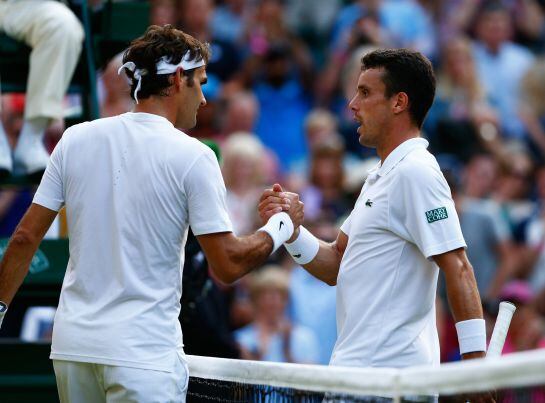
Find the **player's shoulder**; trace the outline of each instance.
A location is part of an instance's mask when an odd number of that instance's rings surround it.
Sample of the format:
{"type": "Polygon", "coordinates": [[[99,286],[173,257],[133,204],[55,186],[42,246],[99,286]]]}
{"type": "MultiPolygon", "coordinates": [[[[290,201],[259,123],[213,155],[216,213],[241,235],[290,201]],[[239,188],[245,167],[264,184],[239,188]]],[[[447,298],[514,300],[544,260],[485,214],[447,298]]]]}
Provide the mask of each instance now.
{"type": "Polygon", "coordinates": [[[420,148],[413,150],[400,162],[397,168],[397,176],[400,181],[408,182],[412,184],[421,185],[428,183],[437,183],[438,181],[442,182],[444,178],[436,158],[425,148],[420,148]]]}
{"type": "Polygon", "coordinates": [[[175,136],[171,137],[171,140],[177,143],[181,147],[183,148],[184,152],[196,158],[206,157],[215,160],[216,158],[214,152],[204,143],[200,140],[189,135],[183,132],[179,132],[177,129],[173,129],[178,132],[175,136]]]}
{"type": "Polygon", "coordinates": [[[118,115],[113,117],[101,118],[90,121],[85,121],[71,126],[64,131],[63,137],[71,138],[88,134],[95,134],[99,131],[111,126],[120,119],[118,115]]]}

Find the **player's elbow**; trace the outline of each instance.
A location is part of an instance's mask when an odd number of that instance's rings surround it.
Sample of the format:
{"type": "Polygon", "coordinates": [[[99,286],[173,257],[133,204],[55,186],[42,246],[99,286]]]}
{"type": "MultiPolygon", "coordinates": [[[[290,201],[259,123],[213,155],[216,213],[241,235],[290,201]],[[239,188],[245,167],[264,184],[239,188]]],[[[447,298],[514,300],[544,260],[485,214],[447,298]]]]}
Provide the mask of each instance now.
{"type": "Polygon", "coordinates": [[[10,243],[12,247],[23,248],[31,248],[38,245],[41,239],[35,234],[28,230],[23,227],[17,227],[17,228],[11,238],[10,243]]]}
{"type": "Polygon", "coordinates": [[[240,270],[234,265],[230,263],[224,263],[220,264],[211,266],[213,272],[218,280],[225,284],[231,284],[240,278],[240,270]]]}
{"type": "Polygon", "coordinates": [[[326,279],[325,278],[325,283],[330,286],[336,286],[337,284],[337,277],[331,277],[326,279]]]}

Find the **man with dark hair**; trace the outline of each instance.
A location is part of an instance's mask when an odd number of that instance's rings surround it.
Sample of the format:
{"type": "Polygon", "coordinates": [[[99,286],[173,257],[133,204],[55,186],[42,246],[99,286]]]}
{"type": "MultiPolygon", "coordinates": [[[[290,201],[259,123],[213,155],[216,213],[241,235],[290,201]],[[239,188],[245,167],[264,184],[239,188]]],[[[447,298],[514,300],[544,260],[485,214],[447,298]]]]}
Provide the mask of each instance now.
{"type": "MultiPolygon", "coordinates": [[[[404,367],[418,365],[439,365],[439,346],[435,315],[435,300],[439,267],[445,272],[450,304],[457,324],[460,348],[463,358],[483,357],[486,349],[486,335],[480,300],[472,269],[464,250],[466,246],[448,186],[434,157],[426,149],[428,142],[420,137],[420,128],[434,97],[435,79],[430,62],[419,53],[408,50],[376,50],[363,57],[356,93],[349,105],[359,126],[359,141],[362,145],[375,148],[381,160],[369,173],[353,211],[343,224],[334,243],[321,242],[301,226],[294,233],[295,241],[284,245],[294,259],[313,275],[331,285],[337,285],[337,316],[338,338],[330,361],[331,365],[367,367],[404,367]]],[[[277,185],[263,194],[259,209],[262,219],[267,219],[285,196],[293,197],[277,185]]]]}
{"type": "Polygon", "coordinates": [[[131,93],[137,103],[134,112],[73,126],[67,130],[55,149],[33,202],[14,233],[0,264],[0,322],[28,270],[29,264],[42,238],[62,206],[66,207],[70,241],[70,256],[54,324],[51,356],[53,360],[61,402],[174,402],[185,402],[188,374],[183,352],[182,333],[179,320],[184,245],[190,225],[216,275],[221,281],[232,282],[263,263],[272,251],[292,236],[294,227],[302,221],[302,204],[293,201],[289,214],[279,211],[255,234],[242,238],[233,235],[225,204],[225,187],[215,155],[208,147],[175,128],[190,128],[194,126],[198,109],[207,103],[201,90],[207,79],[205,68],[209,53],[206,45],[171,27],[152,26],[128,48],[125,54],[123,67],[132,80],[131,93]]]}

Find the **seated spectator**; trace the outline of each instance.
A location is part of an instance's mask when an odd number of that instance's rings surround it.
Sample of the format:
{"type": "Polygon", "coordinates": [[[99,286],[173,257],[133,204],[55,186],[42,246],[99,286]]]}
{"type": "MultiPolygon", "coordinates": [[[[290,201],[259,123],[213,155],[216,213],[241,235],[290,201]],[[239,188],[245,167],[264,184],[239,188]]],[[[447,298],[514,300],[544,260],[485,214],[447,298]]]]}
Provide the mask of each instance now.
{"type": "Polygon", "coordinates": [[[47,164],[49,156],[43,142],[45,131],[54,119],[63,118],[63,100],[80,55],[84,33],[81,24],[72,12],[62,3],[49,0],[38,1],[20,0],[21,1],[0,1],[0,30],[12,37],[24,42],[32,48],[30,58],[24,122],[12,157],[4,128],[0,124],[0,171],[11,172],[13,168],[15,173],[23,175],[41,175],[47,164]]]}
{"type": "Polygon", "coordinates": [[[538,163],[545,164],[545,58],[540,58],[532,65],[523,78],[521,86],[521,96],[520,115],[526,133],[526,137],[533,157],[538,163]]]}
{"type": "Polygon", "coordinates": [[[442,65],[438,72],[436,97],[424,124],[424,130],[430,141],[430,146],[435,153],[442,154],[446,153],[451,154],[463,162],[467,162],[471,156],[484,150],[483,143],[487,142],[482,136],[481,128],[487,123],[497,127],[498,119],[495,112],[487,101],[484,89],[479,80],[476,70],[470,41],[464,37],[456,37],[447,42],[443,49],[442,65]]]}
{"type": "Polygon", "coordinates": [[[315,334],[309,329],[298,324],[290,322],[286,314],[286,307],[289,300],[289,275],[284,269],[274,266],[269,266],[251,274],[249,287],[251,300],[254,310],[254,322],[238,330],[235,334],[237,340],[241,347],[242,358],[256,360],[283,362],[315,364],[319,362],[319,346],[315,334]]]}
{"type": "Polygon", "coordinates": [[[518,115],[518,109],[520,97],[520,81],[533,62],[534,57],[529,50],[510,41],[513,31],[513,21],[508,9],[499,2],[495,1],[487,1],[480,7],[476,21],[475,30],[477,39],[474,45],[474,51],[479,80],[483,83],[486,94],[493,106],[499,113],[502,134],[508,138],[522,139],[524,135],[522,123],[518,115]]]}
{"type": "Polygon", "coordinates": [[[344,190],[344,169],[343,165],[344,149],[341,139],[336,135],[321,143],[316,144],[312,152],[310,163],[310,168],[308,185],[300,190],[301,199],[305,204],[305,217],[310,220],[321,219],[325,219],[334,222],[345,215],[350,210],[350,206],[344,190]]]}
{"type": "Polygon", "coordinates": [[[118,115],[130,111],[133,106],[133,101],[130,96],[127,85],[126,78],[124,75],[119,75],[118,71],[122,64],[122,55],[118,55],[110,60],[99,79],[100,99],[100,113],[101,117],[109,117],[118,115]]]}
{"type": "Polygon", "coordinates": [[[227,208],[236,234],[240,236],[250,234],[256,229],[258,222],[257,205],[265,184],[264,180],[265,176],[263,162],[265,158],[265,151],[259,139],[250,133],[239,132],[231,135],[223,145],[222,152],[224,160],[222,170],[227,192],[226,197],[227,208]]]}
{"type": "Polygon", "coordinates": [[[253,89],[258,100],[260,112],[257,121],[255,131],[266,147],[270,148],[278,156],[282,172],[287,172],[294,161],[307,155],[307,150],[304,137],[303,126],[305,116],[309,112],[311,103],[310,95],[304,87],[298,74],[293,68],[290,46],[285,42],[271,47],[262,59],[262,76],[256,80],[253,89]]]}
{"type": "Polygon", "coordinates": [[[503,284],[515,275],[515,260],[514,247],[511,241],[509,229],[506,224],[499,216],[499,207],[492,201],[471,199],[464,196],[463,190],[459,188],[458,181],[450,172],[446,172],[445,176],[450,187],[462,230],[467,246],[467,254],[472,264],[480,295],[483,300],[495,300],[503,284]]]}
{"type": "Polygon", "coordinates": [[[341,46],[347,36],[346,34],[357,21],[365,14],[372,13],[377,15],[381,26],[389,38],[386,43],[392,47],[405,47],[415,49],[432,58],[435,52],[434,30],[431,16],[427,12],[417,1],[409,0],[358,0],[347,6],[341,10],[334,26],[331,43],[333,48],[341,46]]]}
{"type": "Polygon", "coordinates": [[[509,301],[515,304],[517,308],[513,317],[505,343],[503,350],[503,354],[529,350],[540,348],[545,348],[545,323],[544,318],[540,317],[534,308],[531,303],[535,295],[528,282],[518,280],[507,283],[502,289],[500,293],[500,299],[509,301]]]}
{"type": "MultiPolygon", "coordinates": [[[[289,261],[292,267],[290,277],[290,297],[289,312],[293,321],[311,329],[317,337],[319,344],[319,364],[325,365],[329,363],[335,342],[337,338],[336,317],[336,288],[330,286],[313,276],[302,267],[295,264],[290,256],[289,261]]],[[[334,241],[339,230],[337,224],[331,221],[325,220],[307,221],[306,227],[314,234],[321,239],[330,242],[334,241]]]]}
{"type": "Polygon", "coordinates": [[[246,91],[237,91],[226,96],[224,100],[224,107],[221,112],[220,121],[220,140],[223,141],[231,134],[235,132],[253,132],[259,112],[259,105],[255,96],[252,92],[246,91]]]}

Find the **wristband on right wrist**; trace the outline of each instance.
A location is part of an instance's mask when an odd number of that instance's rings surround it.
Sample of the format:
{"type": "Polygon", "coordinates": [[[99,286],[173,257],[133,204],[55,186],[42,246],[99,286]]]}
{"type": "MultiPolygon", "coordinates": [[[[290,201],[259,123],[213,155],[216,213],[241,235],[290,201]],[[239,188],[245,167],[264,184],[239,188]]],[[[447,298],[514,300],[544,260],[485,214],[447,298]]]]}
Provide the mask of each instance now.
{"type": "Polygon", "coordinates": [[[300,226],[300,232],[296,240],[291,243],[284,243],[284,245],[287,250],[293,258],[298,264],[303,265],[309,263],[314,259],[318,252],[319,248],[319,243],[318,239],[302,226],[300,226]]]}
{"type": "Polygon", "coordinates": [[[262,227],[257,230],[265,232],[269,234],[273,241],[273,249],[271,254],[275,252],[280,246],[292,236],[294,229],[292,221],[289,215],[285,212],[281,212],[275,214],[269,218],[268,222],[262,227]]]}
{"type": "Polygon", "coordinates": [[[458,337],[460,353],[461,355],[473,352],[486,352],[486,331],[484,319],[470,319],[465,321],[457,322],[455,325],[458,337]]]}

